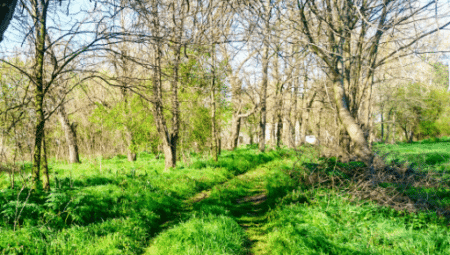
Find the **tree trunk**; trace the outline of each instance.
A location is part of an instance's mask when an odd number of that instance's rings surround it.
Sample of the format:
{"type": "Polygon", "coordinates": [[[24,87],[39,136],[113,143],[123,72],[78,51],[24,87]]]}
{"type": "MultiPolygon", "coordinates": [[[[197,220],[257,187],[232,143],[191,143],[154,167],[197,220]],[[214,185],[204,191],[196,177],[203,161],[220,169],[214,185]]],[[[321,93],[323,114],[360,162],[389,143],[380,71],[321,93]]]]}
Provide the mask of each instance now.
{"type": "Polygon", "coordinates": [[[354,118],[352,117],[348,107],[344,92],[343,85],[339,77],[335,77],[333,82],[333,86],[335,97],[335,101],[338,114],[339,117],[346,130],[349,135],[351,140],[354,144],[354,152],[357,157],[361,160],[367,164],[370,164],[372,159],[372,153],[369,148],[367,141],[361,128],[356,122],[354,118]]]}
{"type": "Polygon", "coordinates": [[[384,142],[384,118],[383,107],[381,110],[381,140],[380,138],[381,142],[384,142]]]}
{"type": "Polygon", "coordinates": [[[127,127],[125,127],[126,131],[125,129],[127,140],[127,147],[128,145],[127,152],[127,158],[129,162],[133,162],[137,160],[137,155],[134,150],[133,145],[133,134],[129,128],[127,127]]]}
{"type": "Polygon", "coordinates": [[[276,145],[278,148],[281,147],[282,130],[283,128],[282,115],[280,110],[278,113],[276,135],[276,145]]]}
{"type": "MultiPolygon", "coordinates": [[[[265,43],[263,52],[262,61],[262,72],[263,78],[262,76],[261,93],[261,103],[260,101],[261,108],[260,112],[259,139],[259,150],[262,152],[266,151],[265,150],[266,131],[267,109],[267,101],[266,103],[267,97],[268,76],[269,56],[269,46],[266,38],[266,43],[265,43]]],[[[266,24],[268,30],[268,23],[267,25],[266,24]]]]}
{"type": "Polygon", "coordinates": [[[294,108],[293,113],[293,119],[292,124],[293,122],[293,126],[294,132],[293,130],[294,136],[294,138],[292,140],[292,147],[295,147],[299,145],[300,131],[300,124],[299,120],[300,115],[299,113],[297,104],[298,104],[299,87],[299,83],[296,79],[293,92],[293,104],[294,108]]]}
{"type": "Polygon", "coordinates": [[[43,93],[42,86],[37,86],[35,93],[35,107],[36,113],[35,136],[35,141],[33,154],[33,158],[32,177],[33,189],[40,190],[42,187],[40,179],[40,175],[41,155],[42,142],[44,135],[45,120],[43,110],[43,93]]]}
{"type": "Polygon", "coordinates": [[[181,44],[179,44],[175,47],[174,52],[173,77],[171,83],[171,93],[172,93],[171,97],[172,111],[171,109],[172,117],[172,129],[169,138],[170,145],[172,152],[172,164],[174,168],[176,166],[177,156],[177,148],[179,136],[180,122],[180,117],[179,104],[178,93],[179,71],[181,44]]]}
{"type": "Polygon", "coordinates": [[[45,133],[42,141],[43,151],[42,160],[44,161],[42,162],[43,172],[43,188],[45,191],[49,191],[50,189],[50,183],[49,172],[47,156],[47,149],[45,139],[45,133]]]}
{"type": "Polygon", "coordinates": [[[2,42],[4,34],[9,25],[12,18],[18,1],[16,0],[4,0],[0,5],[0,42],[2,42]]]}
{"type": "MultiPolygon", "coordinates": [[[[161,60],[162,54],[161,43],[160,39],[156,39],[155,46],[153,74],[152,81],[153,79],[153,95],[154,99],[153,104],[153,109],[155,122],[158,133],[161,140],[165,158],[165,169],[176,167],[177,156],[176,158],[177,150],[177,145],[179,134],[179,111],[178,88],[178,72],[180,57],[181,44],[175,44],[174,49],[173,75],[171,83],[171,100],[172,128],[170,132],[163,111],[164,107],[163,102],[163,88],[161,76],[162,76],[161,60]]],[[[158,36],[160,28],[160,22],[158,14],[158,1],[152,1],[152,4],[154,19],[152,23],[153,27],[153,33],[158,36]]],[[[171,39],[175,42],[180,41],[180,37],[175,39],[171,39]]],[[[181,20],[181,27],[183,23],[181,20]]]]}
{"type": "Polygon", "coordinates": [[[396,143],[396,116],[394,112],[393,117],[393,121],[391,131],[392,135],[390,136],[392,136],[391,141],[392,144],[396,143]]]}
{"type": "Polygon", "coordinates": [[[168,131],[165,118],[163,113],[162,94],[161,68],[161,55],[160,42],[157,42],[155,46],[155,62],[153,76],[153,92],[154,96],[153,109],[156,127],[160,138],[162,142],[162,145],[165,158],[165,169],[171,168],[175,167],[176,163],[176,158],[174,157],[170,139],[169,131],[168,131]]]}
{"type": "Polygon", "coordinates": [[[316,141],[316,145],[320,145],[323,138],[322,137],[323,133],[322,135],[321,128],[322,128],[321,124],[323,108],[319,108],[318,119],[316,126],[317,131],[316,141]]]}
{"type": "Polygon", "coordinates": [[[235,114],[232,116],[231,131],[231,135],[230,140],[231,138],[230,144],[230,148],[231,150],[235,150],[237,148],[238,144],[240,131],[241,119],[238,115],[237,117],[235,114]]]}
{"type": "Polygon", "coordinates": [[[214,78],[213,76],[211,83],[211,132],[211,150],[213,158],[214,161],[218,161],[218,153],[216,124],[216,110],[215,93],[214,82],[214,78]]]}
{"type": "Polygon", "coordinates": [[[249,140],[250,145],[253,145],[254,143],[254,137],[255,133],[254,132],[252,123],[249,123],[249,130],[250,142],[249,140]]]}
{"type": "Polygon", "coordinates": [[[60,122],[65,134],[68,147],[69,151],[69,163],[73,164],[74,163],[81,163],[79,159],[79,153],[77,140],[76,133],[76,123],[71,124],[66,113],[64,104],[61,104],[58,109],[57,111],[60,122]]]}
{"type": "Polygon", "coordinates": [[[42,189],[40,178],[41,150],[44,135],[45,121],[43,105],[44,101],[44,79],[43,75],[44,69],[45,42],[46,34],[46,17],[48,4],[42,7],[40,1],[36,9],[36,18],[35,31],[36,35],[35,54],[35,68],[34,66],[35,90],[34,94],[36,118],[35,131],[35,141],[33,154],[32,181],[33,189],[38,190],[42,189]],[[43,12],[39,12],[40,9],[43,12]]]}
{"type": "Polygon", "coordinates": [[[412,130],[409,132],[408,143],[412,143],[413,142],[414,134],[414,130],[412,130]]]}

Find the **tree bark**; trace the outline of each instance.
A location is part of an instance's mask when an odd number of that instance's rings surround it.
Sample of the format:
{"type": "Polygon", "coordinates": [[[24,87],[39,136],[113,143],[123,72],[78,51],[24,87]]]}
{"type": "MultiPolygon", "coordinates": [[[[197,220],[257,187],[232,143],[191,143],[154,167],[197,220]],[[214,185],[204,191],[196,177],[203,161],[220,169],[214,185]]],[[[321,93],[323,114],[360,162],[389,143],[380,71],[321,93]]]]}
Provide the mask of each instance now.
{"type": "Polygon", "coordinates": [[[211,81],[211,150],[213,158],[214,161],[218,161],[218,143],[216,123],[216,104],[214,80],[214,74],[211,81]]]}
{"type": "Polygon", "coordinates": [[[40,179],[41,151],[44,135],[45,121],[43,105],[44,101],[44,92],[45,84],[43,75],[44,69],[45,44],[46,32],[46,19],[48,4],[38,1],[35,7],[36,23],[35,31],[36,35],[35,50],[35,56],[34,77],[35,89],[34,93],[36,117],[35,132],[35,141],[33,155],[32,180],[32,187],[34,190],[38,190],[42,189],[42,185],[40,179]]]}
{"type": "Polygon", "coordinates": [[[276,140],[276,145],[278,148],[281,147],[281,142],[283,126],[282,117],[281,111],[278,111],[277,117],[276,140]]]}
{"type": "Polygon", "coordinates": [[[133,145],[133,134],[131,130],[127,127],[125,127],[126,137],[128,149],[127,147],[127,158],[129,162],[133,162],[137,160],[137,155],[132,147],[133,145]]]}
{"type": "Polygon", "coordinates": [[[343,84],[340,77],[336,77],[333,81],[333,86],[335,98],[335,102],[338,113],[339,118],[341,121],[350,137],[351,140],[354,144],[354,152],[357,157],[361,160],[367,164],[370,164],[372,159],[372,154],[369,148],[367,141],[361,128],[356,122],[349,111],[343,88],[343,84]]]}
{"type": "Polygon", "coordinates": [[[259,150],[262,152],[266,151],[265,150],[266,131],[267,109],[267,101],[266,103],[267,97],[268,76],[269,54],[269,49],[268,42],[266,42],[264,48],[264,50],[262,60],[262,71],[263,75],[261,87],[261,103],[260,101],[261,108],[260,112],[259,135],[259,150]]]}
{"type": "Polygon", "coordinates": [[[49,172],[47,156],[47,149],[45,139],[45,133],[42,141],[43,151],[42,160],[43,160],[42,164],[43,170],[43,188],[45,191],[49,191],[50,189],[50,183],[49,172]]]}
{"type": "Polygon", "coordinates": [[[60,122],[65,134],[69,153],[69,163],[73,164],[74,163],[80,163],[78,146],[76,132],[76,123],[71,124],[66,113],[64,104],[61,104],[58,109],[57,111],[60,122]]]}
{"type": "Polygon", "coordinates": [[[235,150],[237,148],[239,139],[240,129],[241,123],[241,119],[240,117],[233,114],[232,118],[231,129],[231,135],[230,140],[231,138],[230,144],[230,148],[231,150],[235,150]]]}
{"type": "Polygon", "coordinates": [[[38,190],[42,189],[42,185],[40,180],[40,176],[41,154],[42,142],[44,135],[45,120],[44,116],[43,107],[43,90],[42,86],[37,86],[35,89],[35,104],[36,116],[35,133],[35,141],[33,153],[32,181],[33,185],[33,189],[38,190]]]}
{"type": "Polygon", "coordinates": [[[15,9],[18,1],[16,0],[4,0],[0,5],[0,42],[2,42],[4,34],[9,25],[11,20],[12,20],[15,9]]]}

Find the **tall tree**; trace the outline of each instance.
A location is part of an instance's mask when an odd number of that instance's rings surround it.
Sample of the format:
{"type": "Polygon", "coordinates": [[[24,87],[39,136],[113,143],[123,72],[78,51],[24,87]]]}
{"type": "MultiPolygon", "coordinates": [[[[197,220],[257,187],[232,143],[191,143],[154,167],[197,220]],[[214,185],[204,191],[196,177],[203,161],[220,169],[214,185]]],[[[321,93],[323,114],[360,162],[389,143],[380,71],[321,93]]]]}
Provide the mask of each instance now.
{"type": "Polygon", "coordinates": [[[403,44],[382,57],[378,58],[379,49],[385,35],[394,33],[400,29],[409,29],[410,25],[418,18],[422,19],[431,18],[434,13],[432,7],[434,1],[402,1],[388,0],[355,2],[342,0],[334,1],[302,0],[291,6],[298,11],[297,25],[304,39],[305,44],[326,66],[325,70],[332,82],[336,107],[339,118],[354,144],[354,154],[364,161],[371,162],[372,154],[360,123],[368,127],[367,118],[359,120],[360,112],[371,107],[360,107],[363,102],[368,103],[372,79],[375,69],[402,50],[408,48],[422,38],[450,24],[437,22],[437,27],[429,27],[422,30],[416,30],[416,34],[402,38],[403,44]]]}
{"type": "MultiPolygon", "coordinates": [[[[101,30],[102,22],[90,20],[93,23],[75,21],[68,30],[62,27],[53,26],[49,28],[47,22],[49,18],[49,14],[54,15],[67,15],[59,12],[60,5],[59,0],[30,0],[21,2],[25,11],[24,20],[29,21],[23,23],[24,29],[28,31],[34,31],[31,35],[27,37],[28,45],[33,48],[32,63],[31,70],[25,69],[3,59],[2,61],[14,67],[27,76],[32,84],[34,92],[34,110],[36,114],[36,118],[34,134],[34,142],[32,176],[33,189],[37,190],[43,188],[47,190],[50,188],[48,181],[42,185],[40,178],[41,160],[44,137],[45,123],[48,118],[55,111],[46,112],[44,103],[45,99],[49,92],[57,83],[62,74],[67,73],[70,67],[70,63],[83,53],[93,49],[98,50],[99,43],[107,36],[106,30],[101,30]],[[93,24],[97,24],[96,29],[88,32],[84,28],[93,24]],[[57,56],[51,53],[52,51],[61,53],[57,56]],[[77,46],[74,46],[76,39],[80,40],[76,42],[77,46]],[[53,37],[58,39],[52,41],[53,37]]],[[[49,179],[47,171],[44,181],[49,179]]]]}

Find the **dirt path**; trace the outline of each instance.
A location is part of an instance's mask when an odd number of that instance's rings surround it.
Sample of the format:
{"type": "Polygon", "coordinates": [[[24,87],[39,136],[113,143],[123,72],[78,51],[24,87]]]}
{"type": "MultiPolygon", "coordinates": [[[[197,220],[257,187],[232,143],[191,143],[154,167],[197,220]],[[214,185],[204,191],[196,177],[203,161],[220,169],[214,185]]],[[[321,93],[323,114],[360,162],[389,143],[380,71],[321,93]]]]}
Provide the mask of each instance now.
{"type": "Polygon", "coordinates": [[[272,206],[268,198],[268,190],[265,188],[266,184],[266,176],[269,170],[267,166],[264,165],[234,178],[222,184],[216,186],[209,190],[201,192],[186,201],[191,206],[193,210],[200,210],[202,205],[215,205],[223,207],[228,210],[242,228],[247,232],[248,240],[246,244],[248,250],[248,254],[261,254],[259,242],[261,237],[265,234],[262,227],[266,223],[267,213],[272,206]]]}

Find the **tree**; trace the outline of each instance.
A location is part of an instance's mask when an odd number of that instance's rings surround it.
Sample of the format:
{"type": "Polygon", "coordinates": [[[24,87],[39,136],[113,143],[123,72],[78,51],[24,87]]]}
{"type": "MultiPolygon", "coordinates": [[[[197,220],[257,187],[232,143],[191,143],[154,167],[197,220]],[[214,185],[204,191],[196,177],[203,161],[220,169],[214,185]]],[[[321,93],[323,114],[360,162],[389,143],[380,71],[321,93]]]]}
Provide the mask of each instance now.
{"type": "MultiPolygon", "coordinates": [[[[90,50],[98,50],[102,46],[100,42],[110,35],[106,29],[101,30],[102,24],[100,21],[91,20],[92,23],[75,21],[67,31],[62,27],[53,26],[49,28],[47,23],[49,19],[49,14],[62,15],[66,13],[58,13],[60,6],[59,0],[31,0],[22,2],[25,13],[23,25],[25,31],[34,31],[31,35],[27,37],[29,44],[27,45],[33,49],[32,57],[30,55],[31,69],[25,69],[5,60],[0,60],[16,68],[28,77],[34,89],[34,110],[36,114],[36,118],[34,136],[34,149],[32,175],[33,189],[38,190],[43,187],[47,191],[50,187],[48,173],[44,174],[43,184],[40,179],[41,160],[43,144],[45,137],[45,122],[54,111],[45,111],[45,100],[50,90],[54,88],[62,75],[74,69],[70,65],[76,58],[90,50]],[[84,28],[93,24],[97,25],[95,30],[87,32],[84,28]],[[60,55],[54,55],[56,51],[60,55]]],[[[92,18],[92,15],[87,17],[92,18]]]]}
{"type": "Polygon", "coordinates": [[[298,11],[298,19],[294,20],[305,44],[326,66],[325,71],[332,82],[336,107],[339,118],[354,144],[354,154],[364,161],[370,163],[372,156],[364,131],[359,124],[368,127],[372,85],[372,79],[375,69],[403,50],[410,47],[419,40],[449,25],[450,23],[437,22],[436,27],[425,27],[412,36],[408,35],[397,39],[403,42],[400,46],[393,49],[383,56],[379,58],[379,50],[384,42],[383,38],[390,40],[388,36],[401,29],[409,29],[409,24],[416,24],[415,19],[428,19],[434,16],[433,2],[407,1],[396,1],[392,0],[356,2],[348,1],[325,1],[303,0],[292,6],[298,11]]]}

